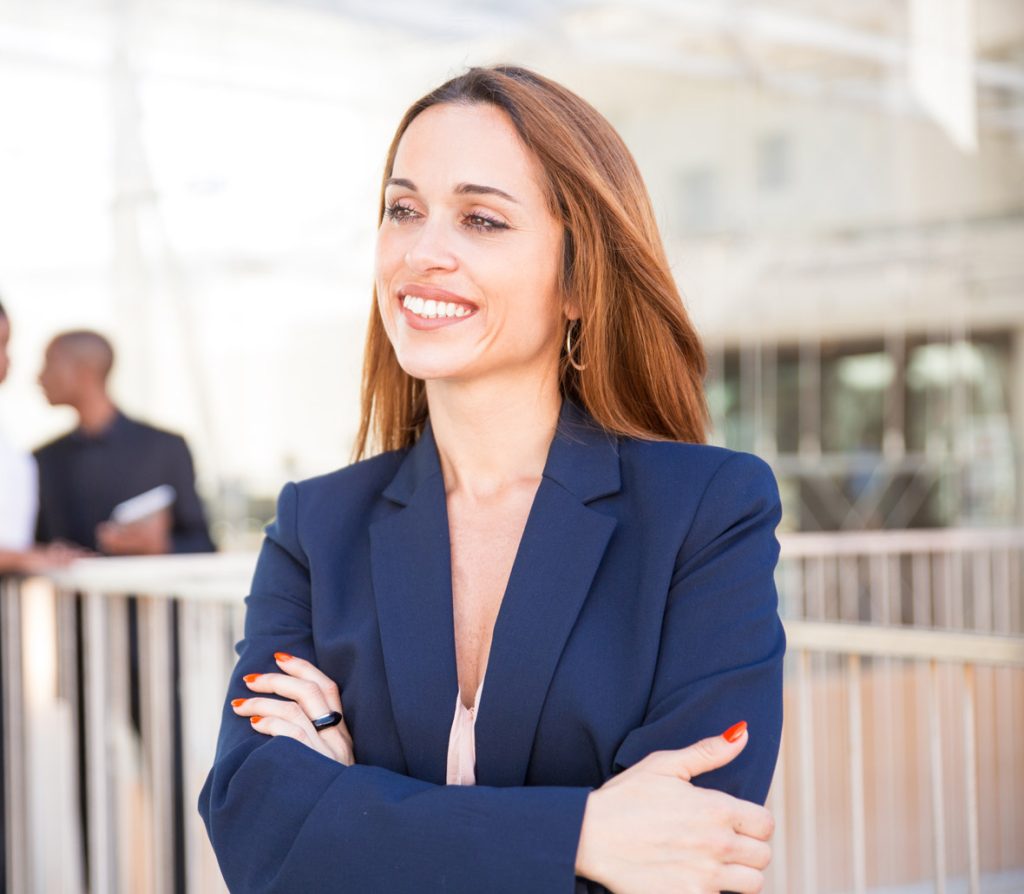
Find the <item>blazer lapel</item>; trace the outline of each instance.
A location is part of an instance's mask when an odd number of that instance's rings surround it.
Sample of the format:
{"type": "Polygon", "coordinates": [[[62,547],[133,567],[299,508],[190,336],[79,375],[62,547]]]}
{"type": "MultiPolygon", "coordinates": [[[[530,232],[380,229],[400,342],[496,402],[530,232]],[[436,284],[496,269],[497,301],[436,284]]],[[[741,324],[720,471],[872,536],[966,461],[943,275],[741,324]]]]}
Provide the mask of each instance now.
{"type": "MultiPolygon", "coordinates": [[[[538,489],[525,527],[496,622],[475,727],[478,784],[508,786],[524,784],[537,723],[556,666],[597,571],[617,521],[586,506],[586,502],[620,491],[618,438],[600,429],[580,406],[565,399],[538,489]]],[[[386,673],[397,728],[410,775],[439,784],[445,783],[449,733],[458,692],[451,582],[451,558],[445,486],[429,419],[421,435],[382,494],[405,508],[370,525],[372,573],[386,673]]]]}

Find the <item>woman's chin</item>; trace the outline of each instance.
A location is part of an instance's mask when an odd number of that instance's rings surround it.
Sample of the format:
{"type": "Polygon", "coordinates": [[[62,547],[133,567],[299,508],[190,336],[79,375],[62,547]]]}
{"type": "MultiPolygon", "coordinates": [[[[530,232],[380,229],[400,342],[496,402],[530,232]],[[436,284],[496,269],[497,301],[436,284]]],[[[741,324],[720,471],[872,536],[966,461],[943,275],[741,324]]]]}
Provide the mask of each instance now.
{"type": "Polygon", "coordinates": [[[453,362],[450,357],[433,359],[425,358],[400,358],[400,364],[405,372],[414,378],[423,380],[456,379],[465,375],[468,367],[467,363],[453,362]]]}

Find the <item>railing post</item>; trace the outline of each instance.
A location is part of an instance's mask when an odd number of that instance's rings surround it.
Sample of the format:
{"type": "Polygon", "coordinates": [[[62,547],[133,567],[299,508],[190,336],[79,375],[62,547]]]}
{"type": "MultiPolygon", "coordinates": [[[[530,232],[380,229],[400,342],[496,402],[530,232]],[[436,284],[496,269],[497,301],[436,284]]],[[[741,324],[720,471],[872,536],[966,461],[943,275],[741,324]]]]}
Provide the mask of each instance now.
{"type": "Polygon", "coordinates": [[[4,741],[4,815],[6,870],[5,890],[16,892],[33,890],[33,881],[30,874],[31,864],[26,860],[29,844],[24,820],[28,813],[26,786],[27,768],[25,749],[26,724],[24,698],[24,684],[22,668],[21,615],[19,582],[13,578],[0,577],[0,636],[2,640],[2,701],[4,741]]]}
{"type": "Polygon", "coordinates": [[[800,707],[799,714],[799,729],[801,780],[800,790],[801,818],[802,823],[801,836],[802,881],[804,894],[817,894],[817,827],[815,817],[815,797],[814,729],[812,697],[810,685],[810,653],[805,649],[798,651],[798,695],[800,707]]]}
{"type": "Polygon", "coordinates": [[[83,640],[84,660],[86,755],[89,873],[89,892],[111,892],[119,890],[114,836],[110,833],[117,827],[114,804],[110,788],[114,775],[109,749],[109,711],[107,663],[108,642],[106,618],[106,598],[104,592],[91,590],[83,594],[84,635],[83,640]]]}
{"type": "Polygon", "coordinates": [[[936,660],[932,659],[929,664],[929,733],[930,775],[932,794],[932,810],[933,852],[936,894],[946,894],[946,874],[945,855],[946,851],[944,806],[942,776],[942,763],[940,701],[938,691],[938,665],[936,660]]]}
{"type": "Polygon", "coordinates": [[[787,827],[785,755],[787,737],[784,726],[780,740],[779,755],[769,794],[768,806],[775,822],[775,829],[771,843],[773,857],[770,867],[771,891],[775,894],[785,894],[789,891],[788,876],[788,844],[787,827]]]}
{"type": "Polygon", "coordinates": [[[176,793],[174,789],[173,746],[173,707],[171,693],[174,684],[170,651],[170,638],[173,615],[173,598],[159,598],[139,597],[139,643],[140,689],[142,696],[142,738],[145,790],[150,800],[151,832],[150,840],[151,850],[149,869],[154,894],[168,894],[174,887],[174,838],[176,793]]]}
{"type": "Polygon", "coordinates": [[[964,703],[964,721],[963,725],[965,765],[965,788],[967,817],[968,887],[969,894],[980,894],[980,862],[978,816],[976,731],[975,693],[974,688],[974,666],[966,662],[963,667],[964,703]]]}
{"type": "Polygon", "coordinates": [[[861,683],[861,664],[859,655],[851,654],[848,658],[849,682],[849,718],[850,782],[852,817],[852,857],[854,890],[855,894],[864,894],[866,887],[866,861],[863,746],[861,683]]]}

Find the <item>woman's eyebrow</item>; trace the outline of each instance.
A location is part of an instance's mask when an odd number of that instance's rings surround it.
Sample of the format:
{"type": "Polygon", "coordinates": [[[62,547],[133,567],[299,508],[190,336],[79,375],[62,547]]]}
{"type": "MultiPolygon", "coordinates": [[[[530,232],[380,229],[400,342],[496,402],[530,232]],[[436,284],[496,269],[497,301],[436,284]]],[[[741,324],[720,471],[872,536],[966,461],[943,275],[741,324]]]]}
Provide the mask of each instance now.
{"type": "MultiPolygon", "coordinates": [[[[499,196],[520,205],[516,198],[502,189],[496,187],[469,183],[461,183],[456,185],[453,191],[457,194],[490,194],[499,196]]],[[[408,179],[391,177],[385,183],[385,188],[392,185],[401,186],[414,191],[418,191],[414,183],[408,179]]]]}

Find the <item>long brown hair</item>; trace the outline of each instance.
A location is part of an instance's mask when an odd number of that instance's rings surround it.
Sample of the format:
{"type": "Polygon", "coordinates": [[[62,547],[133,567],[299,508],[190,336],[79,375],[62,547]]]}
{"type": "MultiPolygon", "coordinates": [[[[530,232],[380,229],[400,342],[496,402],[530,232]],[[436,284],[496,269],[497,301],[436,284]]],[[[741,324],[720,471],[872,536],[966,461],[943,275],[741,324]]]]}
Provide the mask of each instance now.
{"type": "MultiPolygon", "coordinates": [[[[579,371],[570,363],[563,343],[559,368],[560,392],[582,406],[603,428],[619,434],[656,440],[705,442],[709,417],[703,385],[707,362],[701,341],[685,309],[668,264],[649,197],[634,158],[612,125],[591,105],[561,85],[530,70],[510,65],[471,68],[422,97],[406,111],[392,140],[385,163],[377,225],[385,214],[384,184],[391,175],[399,142],[411,122],[424,110],[439,103],[492,104],[507,113],[525,146],[533,152],[546,176],[545,188],[550,210],[564,225],[563,258],[558,281],[563,300],[576,299],[582,315],[572,326],[572,360],[586,369],[579,371]]],[[[425,386],[402,369],[381,321],[375,286],[366,343],[361,387],[361,418],[353,462],[370,453],[371,445],[381,452],[411,446],[421,432],[428,413],[425,386]]]]}

